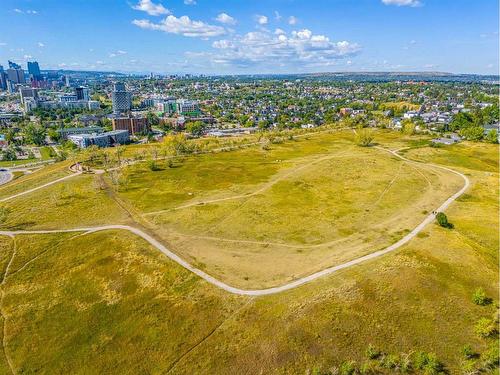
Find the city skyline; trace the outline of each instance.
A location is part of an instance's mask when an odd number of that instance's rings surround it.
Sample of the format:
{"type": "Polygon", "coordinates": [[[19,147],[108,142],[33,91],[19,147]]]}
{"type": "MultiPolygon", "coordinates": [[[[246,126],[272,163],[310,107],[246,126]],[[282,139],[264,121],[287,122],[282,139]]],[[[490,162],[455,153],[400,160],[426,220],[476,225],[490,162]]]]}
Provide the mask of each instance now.
{"type": "Polygon", "coordinates": [[[436,71],[458,73],[498,74],[498,2],[488,0],[473,4],[464,1],[403,0],[317,1],[314,7],[304,1],[276,0],[254,4],[230,1],[183,0],[169,1],[138,0],[101,2],[90,0],[84,3],[31,0],[6,0],[0,15],[0,66],[11,60],[25,66],[28,61],[38,61],[42,69],[91,70],[137,73],[153,72],[162,74],[191,73],[209,74],[304,73],[346,71],[436,71]]]}

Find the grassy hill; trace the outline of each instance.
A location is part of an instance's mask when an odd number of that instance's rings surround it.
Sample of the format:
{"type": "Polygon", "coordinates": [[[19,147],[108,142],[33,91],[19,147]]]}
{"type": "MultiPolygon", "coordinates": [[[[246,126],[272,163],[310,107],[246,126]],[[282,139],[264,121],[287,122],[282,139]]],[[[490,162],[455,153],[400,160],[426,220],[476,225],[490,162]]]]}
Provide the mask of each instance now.
{"type": "MultiPolygon", "coordinates": [[[[472,182],[470,189],[445,212],[455,228],[451,230],[432,224],[409,243],[391,254],[344,270],[284,293],[256,298],[232,295],[212,286],[159,253],[142,239],[123,231],[105,231],[94,233],[25,234],[1,238],[1,312],[3,324],[1,370],[8,374],[11,367],[16,373],[225,374],[351,373],[354,368],[365,373],[405,372],[428,373],[462,373],[471,368],[486,369],[493,360],[498,332],[482,338],[476,326],[481,318],[492,319],[497,312],[498,278],[498,146],[466,143],[444,148],[425,147],[420,139],[385,131],[375,133],[375,142],[388,149],[411,148],[403,153],[410,159],[447,165],[465,173],[472,182]],[[479,287],[494,300],[484,306],[473,303],[473,295],[479,287]],[[467,358],[462,349],[469,344],[474,354],[467,358]]],[[[351,132],[318,135],[271,145],[267,151],[256,147],[230,152],[186,157],[172,168],[165,163],[158,172],[149,170],[145,164],[135,164],[124,171],[129,182],[115,186],[107,175],[82,175],[4,203],[11,210],[2,229],[53,229],[112,223],[135,224],[162,240],[169,248],[217,277],[239,285],[272,285],[324,267],[393,242],[460,186],[459,179],[433,168],[404,163],[381,150],[354,146],[351,132]],[[311,247],[338,240],[338,247],[311,247]],[[355,252],[350,242],[361,244],[355,252]]],[[[12,181],[14,193],[30,187],[47,182],[49,168],[12,181]]],[[[53,165],[54,179],[64,173],[53,165]]],[[[8,185],[0,189],[1,196],[8,196],[8,185]]]]}

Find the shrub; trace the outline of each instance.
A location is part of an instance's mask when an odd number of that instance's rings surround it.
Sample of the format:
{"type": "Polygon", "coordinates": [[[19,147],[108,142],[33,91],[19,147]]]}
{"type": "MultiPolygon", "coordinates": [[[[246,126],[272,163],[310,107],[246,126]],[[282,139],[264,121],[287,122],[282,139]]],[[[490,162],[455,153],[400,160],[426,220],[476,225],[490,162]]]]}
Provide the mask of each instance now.
{"type": "Polygon", "coordinates": [[[271,149],[270,144],[270,142],[268,141],[266,141],[262,144],[261,149],[267,151],[271,149]]]}
{"type": "Polygon", "coordinates": [[[476,353],[475,353],[470,345],[467,345],[463,347],[461,351],[465,359],[471,359],[475,357],[476,355],[476,353]]]}
{"type": "Polygon", "coordinates": [[[359,128],[356,134],[356,143],[357,145],[362,147],[366,147],[370,146],[373,140],[374,139],[373,134],[369,129],[363,129],[359,128]]]}
{"type": "Polygon", "coordinates": [[[356,369],[355,362],[353,361],[349,361],[347,362],[343,362],[340,367],[339,370],[339,375],[352,375],[355,373],[356,369]]]}
{"type": "Polygon", "coordinates": [[[361,365],[359,370],[360,374],[367,375],[377,374],[378,372],[375,365],[371,362],[366,362],[361,365]]]}
{"type": "Polygon", "coordinates": [[[152,171],[157,171],[161,169],[159,167],[156,160],[148,160],[147,164],[149,169],[152,171]]]}
{"type": "Polygon", "coordinates": [[[449,229],[453,228],[453,224],[449,223],[447,217],[444,213],[440,212],[436,214],[436,219],[438,223],[441,227],[449,229]]]}
{"type": "Polygon", "coordinates": [[[438,374],[444,370],[443,364],[439,361],[434,353],[418,352],[415,359],[415,367],[420,370],[425,374],[431,375],[438,374]]]}
{"type": "Polygon", "coordinates": [[[498,343],[494,342],[482,355],[483,363],[484,368],[491,369],[498,368],[500,363],[500,357],[499,352],[498,343]]]}
{"type": "Polygon", "coordinates": [[[498,144],[498,134],[497,130],[493,129],[487,133],[487,134],[485,138],[489,143],[498,144]]]}
{"type": "Polygon", "coordinates": [[[481,373],[477,367],[477,365],[476,361],[466,360],[461,363],[461,372],[465,375],[473,375],[481,373]]]}
{"type": "Polygon", "coordinates": [[[397,370],[400,366],[400,360],[399,356],[393,354],[389,354],[389,355],[384,356],[382,360],[381,361],[381,366],[387,369],[397,370]]]}
{"type": "Polygon", "coordinates": [[[487,318],[481,318],[476,324],[474,328],[475,331],[480,337],[485,338],[489,338],[493,337],[498,333],[497,329],[497,325],[495,321],[491,319],[487,318]]]}
{"type": "Polygon", "coordinates": [[[366,357],[369,359],[377,359],[381,354],[382,353],[371,344],[370,343],[365,352],[366,357]]]}
{"type": "Polygon", "coordinates": [[[403,354],[401,355],[400,366],[400,372],[403,373],[410,373],[412,370],[412,366],[411,353],[406,353],[408,354],[403,354]]]}
{"type": "Polygon", "coordinates": [[[477,305],[484,306],[489,304],[492,302],[491,298],[487,297],[485,292],[483,288],[477,288],[473,294],[473,302],[477,305]]]}

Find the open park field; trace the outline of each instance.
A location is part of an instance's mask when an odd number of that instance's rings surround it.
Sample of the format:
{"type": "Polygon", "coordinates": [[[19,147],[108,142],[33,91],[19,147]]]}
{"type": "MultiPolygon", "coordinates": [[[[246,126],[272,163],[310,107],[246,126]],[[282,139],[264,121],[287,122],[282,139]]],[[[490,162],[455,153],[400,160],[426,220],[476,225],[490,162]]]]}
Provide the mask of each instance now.
{"type": "MultiPolygon", "coordinates": [[[[235,151],[177,157],[171,165],[164,160],[154,172],[143,162],[122,168],[118,185],[108,173],[79,175],[1,203],[7,213],[1,231],[59,230],[118,224],[139,228],[189,263],[226,284],[243,289],[262,289],[281,285],[380,250],[400,240],[465,184],[462,176],[434,165],[438,164],[462,173],[471,181],[468,190],[445,211],[455,228],[450,231],[431,222],[406,244],[391,253],[350,267],[289,291],[262,297],[237,296],[212,285],[168,258],[144,240],[127,231],[111,230],[2,236],[0,262],[2,331],[0,369],[6,373],[179,373],[235,374],[331,372],[336,368],[359,367],[392,374],[408,360],[415,372],[433,373],[418,366],[419,352],[434,353],[449,373],[462,373],[465,366],[486,370],[494,352],[496,333],[482,338],[474,327],[480,318],[492,319],[498,300],[481,307],[471,302],[474,291],[481,287],[490,298],[498,295],[498,146],[466,143],[443,148],[428,148],[426,139],[387,131],[375,132],[376,147],[357,147],[351,130],[284,140],[264,148],[257,145],[235,151]],[[371,359],[365,353],[370,344],[384,353],[371,359]],[[478,355],[468,359],[461,352],[469,344],[478,355]],[[397,149],[406,160],[388,151],[397,149]]],[[[67,166],[56,164],[17,179],[0,188],[0,199],[68,175],[67,166]]]]}

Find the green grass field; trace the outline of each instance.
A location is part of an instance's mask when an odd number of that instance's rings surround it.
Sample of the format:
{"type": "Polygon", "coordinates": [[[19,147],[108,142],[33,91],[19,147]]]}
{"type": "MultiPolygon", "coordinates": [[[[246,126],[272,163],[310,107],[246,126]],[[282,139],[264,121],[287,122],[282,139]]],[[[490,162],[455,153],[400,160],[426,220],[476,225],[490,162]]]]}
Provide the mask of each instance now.
{"type": "MultiPolygon", "coordinates": [[[[137,374],[263,374],[346,373],[348,366],[374,368],[375,373],[395,374],[407,354],[416,373],[432,373],[431,369],[417,369],[419,351],[434,353],[450,375],[464,373],[466,368],[484,368],[498,337],[480,338],[473,327],[480,318],[491,318],[498,310],[498,146],[466,143],[446,148],[424,147],[424,140],[385,131],[376,133],[375,140],[380,146],[392,149],[414,147],[403,154],[410,159],[446,165],[464,172],[472,182],[469,190],[446,211],[454,230],[431,224],[407,245],[388,255],[339,272],[287,292],[258,298],[235,296],[218,289],[177,265],[140,239],[124,231],[104,231],[91,234],[73,233],[1,237],[0,246],[2,338],[1,373],[9,373],[9,360],[16,373],[81,374],[96,373],[137,374]],[[494,303],[479,307],[472,302],[473,293],[480,286],[494,303]],[[370,361],[365,353],[369,343],[385,354],[370,361]],[[478,354],[468,361],[461,352],[467,344],[478,354]]],[[[118,188],[106,177],[83,175],[7,202],[10,213],[2,228],[27,229],[50,229],[113,223],[136,225],[160,238],[168,247],[206,271],[234,285],[258,287],[277,284],[374,250],[396,240],[463,184],[459,178],[435,168],[405,163],[378,149],[354,147],[351,132],[319,135],[274,145],[267,151],[258,147],[222,153],[187,157],[174,167],[153,172],[140,163],[125,170],[129,182],[118,188]],[[220,201],[197,205],[205,200],[220,201]]],[[[13,181],[0,190],[2,196],[27,189],[68,172],[57,164],[13,181]]]]}

